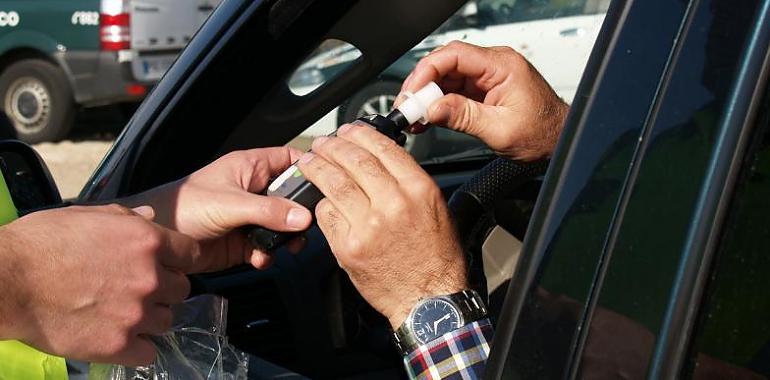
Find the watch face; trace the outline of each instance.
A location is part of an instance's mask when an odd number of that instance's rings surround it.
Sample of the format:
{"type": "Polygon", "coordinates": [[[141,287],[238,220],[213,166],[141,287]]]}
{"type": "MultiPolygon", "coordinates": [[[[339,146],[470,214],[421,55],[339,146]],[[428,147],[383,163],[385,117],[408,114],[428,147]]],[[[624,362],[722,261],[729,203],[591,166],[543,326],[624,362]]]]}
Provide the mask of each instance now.
{"type": "Polygon", "coordinates": [[[459,313],[451,303],[445,300],[439,299],[432,299],[419,305],[414,314],[411,327],[418,340],[422,343],[428,342],[448,332],[450,332],[460,327],[460,317],[459,313]]]}

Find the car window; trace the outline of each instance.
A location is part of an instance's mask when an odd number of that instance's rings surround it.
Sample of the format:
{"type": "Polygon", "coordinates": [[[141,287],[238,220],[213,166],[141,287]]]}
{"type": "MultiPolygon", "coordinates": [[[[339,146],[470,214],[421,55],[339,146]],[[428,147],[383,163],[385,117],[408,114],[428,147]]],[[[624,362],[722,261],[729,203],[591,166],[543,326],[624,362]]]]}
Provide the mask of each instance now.
{"type": "Polygon", "coordinates": [[[478,2],[479,16],[484,19],[487,23],[493,25],[516,22],[542,20],[579,15],[583,13],[587,0],[482,0],[478,2]]]}
{"type": "MultiPolygon", "coordinates": [[[[432,50],[453,40],[459,40],[482,46],[510,46],[528,58],[554,88],[561,97],[571,103],[589,54],[602,23],[608,0],[479,0],[469,2],[433,33],[400,58],[373,80],[364,86],[328,114],[311,126],[289,144],[305,150],[314,137],[329,134],[342,124],[372,113],[385,114],[389,112],[404,80],[419,60],[432,50]],[[566,17],[591,14],[581,18],[566,17]],[[543,22],[530,23],[535,19],[543,22]]],[[[308,94],[335,75],[340,75],[361,56],[361,51],[343,41],[334,40],[323,44],[300,65],[288,84],[296,95],[308,94]]],[[[440,128],[433,128],[420,135],[407,137],[406,149],[420,162],[441,162],[445,160],[463,160],[492,155],[478,139],[440,128]]]]}
{"type": "Polygon", "coordinates": [[[770,246],[770,137],[765,130],[764,137],[748,155],[730,207],[730,213],[724,227],[722,239],[716,253],[710,285],[707,289],[692,343],[690,364],[685,368],[683,377],[698,379],[716,378],[749,379],[770,377],[770,298],[766,295],[770,286],[770,256],[767,251],[770,246]]]}

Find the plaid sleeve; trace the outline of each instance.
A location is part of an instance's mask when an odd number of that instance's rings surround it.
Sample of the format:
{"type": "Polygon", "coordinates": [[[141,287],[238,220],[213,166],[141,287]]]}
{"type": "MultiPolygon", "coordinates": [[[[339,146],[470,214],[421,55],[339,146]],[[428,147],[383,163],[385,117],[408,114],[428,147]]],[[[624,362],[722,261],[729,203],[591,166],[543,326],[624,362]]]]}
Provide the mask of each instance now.
{"type": "Polygon", "coordinates": [[[421,346],[404,358],[405,364],[410,379],[430,380],[447,379],[482,379],[489,352],[489,347],[493,334],[493,329],[488,318],[467,325],[446,334],[426,344],[421,346]]]}

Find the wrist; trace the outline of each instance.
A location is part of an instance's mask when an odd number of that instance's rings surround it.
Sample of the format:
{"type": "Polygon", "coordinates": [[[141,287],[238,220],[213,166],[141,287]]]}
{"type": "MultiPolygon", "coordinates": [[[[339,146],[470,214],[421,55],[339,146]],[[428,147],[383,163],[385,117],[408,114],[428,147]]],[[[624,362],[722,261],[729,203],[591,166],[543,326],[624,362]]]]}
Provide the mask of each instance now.
{"type": "Polygon", "coordinates": [[[558,98],[555,105],[551,119],[550,127],[547,128],[547,134],[545,146],[543,150],[542,158],[548,158],[552,156],[554,152],[570,110],[570,105],[563,101],[562,99],[558,98]]]}
{"type": "Polygon", "coordinates": [[[470,289],[466,289],[455,293],[426,298],[417,303],[404,322],[399,328],[394,330],[394,343],[403,356],[407,356],[420,346],[426,345],[446,335],[463,328],[477,321],[487,318],[487,310],[484,301],[476,291],[470,289]]]}
{"type": "Polygon", "coordinates": [[[455,276],[449,275],[441,276],[434,281],[429,283],[425,286],[416,289],[413,293],[406,297],[401,298],[402,302],[399,303],[387,317],[393,330],[397,329],[402,325],[418,302],[422,299],[453,294],[468,288],[465,271],[464,270],[455,276]]]}
{"type": "Polygon", "coordinates": [[[181,186],[180,181],[174,181],[138,194],[116,200],[115,202],[127,208],[133,208],[141,206],[150,206],[153,208],[155,215],[153,222],[170,229],[177,230],[178,223],[175,218],[177,214],[176,210],[178,207],[178,197],[179,187],[181,186]]]}

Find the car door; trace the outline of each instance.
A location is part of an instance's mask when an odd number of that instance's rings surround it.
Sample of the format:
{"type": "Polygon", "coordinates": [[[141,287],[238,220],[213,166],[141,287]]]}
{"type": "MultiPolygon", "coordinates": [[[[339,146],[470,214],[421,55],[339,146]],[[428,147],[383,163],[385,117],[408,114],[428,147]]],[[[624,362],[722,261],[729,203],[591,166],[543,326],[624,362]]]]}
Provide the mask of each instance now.
{"type": "Polygon", "coordinates": [[[767,57],[770,38],[767,22],[769,2],[744,3],[712,0],[687,2],[626,1],[613,3],[586,73],[549,174],[522,253],[522,264],[514,277],[490,359],[489,378],[710,378],[765,378],[770,374],[766,366],[768,335],[764,326],[770,312],[758,298],[766,289],[742,262],[762,263],[751,244],[741,239],[743,250],[735,251],[736,237],[749,235],[743,202],[753,201],[758,212],[765,201],[745,197],[747,189],[756,186],[764,138],[767,121],[767,57]],[[726,286],[746,294],[726,296],[726,286]],[[656,29],[646,27],[655,20],[656,29]],[[732,310],[719,310],[729,304],[732,310]]]}
{"type": "MultiPolygon", "coordinates": [[[[389,1],[337,1],[334,7],[313,0],[281,1],[228,0],[223,1],[142,105],[80,195],[80,201],[104,201],[139,192],[184,176],[232,150],[285,144],[301,134],[303,130],[353,94],[428,35],[462,5],[463,1],[432,0],[416,3],[403,0],[389,1]],[[344,41],[360,51],[360,57],[316,88],[302,94],[293,93],[288,83],[295,70],[323,43],[330,40],[344,41]]],[[[392,378],[402,373],[401,362],[390,344],[388,329],[354,292],[335,262],[317,228],[308,232],[308,248],[298,257],[278,251],[273,269],[259,272],[243,267],[220,273],[192,277],[195,292],[213,292],[227,296],[230,301],[229,334],[233,343],[246,351],[313,377],[332,378],[351,376],[392,378]]],[[[426,168],[448,196],[491,158],[487,156],[455,162],[436,162],[426,168]]]]}
{"type": "MultiPolygon", "coordinates": [[[[186,175],[227,152],[238,149],[285,144],[375,76],[441,24],[462,5],[463,1],[432,0],[415,4],[409,1],[336,1],[333,6],[321,1],[295,1],[223,0],[135,114],[79,197],[79,201],[104,201],[135,193],[186,175]],[[288,85],[291,74],[323,41],[332,39],[345,41],[359,48],[363,55],[341,75],[305,95],[294,95],[288,85]],[[387,34],[388,44],[380,43],[387,34]]],[[[260,272],[244,266],[219,273],[191,277],[195,293],[218,293],[229,299],[228,333],[233,344],[254,355],[315,378],[338,378],[356,376],[367,378],[392,378],[403,373],[401,360],[394,351],[384,321],[361,300],[337,265],[317,228],[307,233],[308,245],[304,253],[294,257],[279,249],[272,269],[260,272]]],[[[435,176],[447,191],[463,182],[473,170],[485,164],[481,161],[447,169],[435,176]]]]}

